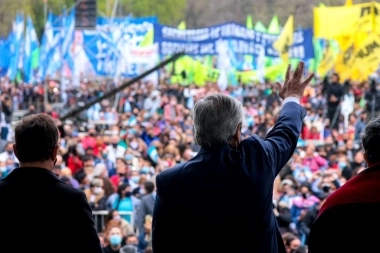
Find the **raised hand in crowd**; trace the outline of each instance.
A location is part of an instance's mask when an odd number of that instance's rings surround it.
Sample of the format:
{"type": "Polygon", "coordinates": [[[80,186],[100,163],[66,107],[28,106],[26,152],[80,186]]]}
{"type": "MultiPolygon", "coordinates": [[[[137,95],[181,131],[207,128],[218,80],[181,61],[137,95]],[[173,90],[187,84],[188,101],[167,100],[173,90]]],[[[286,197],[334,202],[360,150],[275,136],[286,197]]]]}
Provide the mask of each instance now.
{"type": "MultiPolygon", "coordinates": [[[[299,99],[303,96],[306,87],[310,82],[314,76],[314,74],[310,74],[303,82],[302,79],[304,71],[304,62],[301,61],[298,66],[294,72],[295,73],[291,73],[291,66],[289,65],[286,73],[284,85],[282,85],[282,88],[280,92],[279,91],[279,96],[283,99],[287,98],[288,97],[295,97],[299,99]]],[[[280,86],[280,83],[276,83],[279,84],[280,86]]]]}

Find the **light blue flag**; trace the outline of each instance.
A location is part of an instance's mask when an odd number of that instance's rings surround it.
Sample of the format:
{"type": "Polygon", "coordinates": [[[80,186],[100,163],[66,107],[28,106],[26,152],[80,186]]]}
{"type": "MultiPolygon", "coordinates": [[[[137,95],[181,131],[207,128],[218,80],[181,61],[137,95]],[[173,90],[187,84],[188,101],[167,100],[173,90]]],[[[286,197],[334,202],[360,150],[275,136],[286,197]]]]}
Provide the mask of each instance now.
{"type": "Polygon", "coordinates": [[[7,75],[11,81],[15,80],[19,66],[20,66],[19,62],[20,58],[20,52],[23,38],[24,28],[24,19],[23,15],[17,13],[15,23],[14,21],[13,25],[12,34],[13,32],[11,50],[12,56],[10,60],[10,62],[7,75]]]}
{"type": "MultiPolygon", "coordinates": [[[[72,10],[69,14],[62,19],[61,38],[61,55],[63,59],[65,65],[71,72],[73,69],[73,61],[72,56],[70,53],[70,47],[72,44],[74,40],[75,24],[75,10],[72,10]]],[[[62,73],[63,75],[68,74],[66,73],[62,73]]]]}
{"type": "Polygon", "coordinates": [[[32,63],[35,59],[32,58],[37,56],[33,53],[37,50],[38,50],[39,44],[38,42],[36,33],[32,20],[30,16],[29,15],[27,19],[26,30],[25,38],[24,59],[24,78],[25,82],[30,83],[34,81],[35,81],[34,71],[32,63]]]}
{"type": "Polygon", "coordinates": [[[50,12],[47,19],[45,26],[44,31],[41,42],[40,53],[40,64],[38,72],[38,76],[40,79],[44,79],[46,74],[46,71],[48,67],[51,50],[51,43],[53,39],[54,34],[52,24],[53,26],[53,14],[50,12]]]}

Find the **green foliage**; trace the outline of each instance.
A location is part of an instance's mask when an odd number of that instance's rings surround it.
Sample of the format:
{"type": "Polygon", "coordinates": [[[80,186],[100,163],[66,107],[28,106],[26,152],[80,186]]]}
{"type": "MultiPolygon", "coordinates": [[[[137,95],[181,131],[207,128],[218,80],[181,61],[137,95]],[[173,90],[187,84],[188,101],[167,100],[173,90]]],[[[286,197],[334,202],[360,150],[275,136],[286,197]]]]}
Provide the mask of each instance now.
{"type": "Polygon", "coordinates": [[[160,23],[173,26],[177,26],[179,22],[185,18],[185,13],[187,4],[187,0],[126,0],[121,0],[123,8],[123,13],[127,15],[130,13],[136,17],[149,16],[158,16],[160,23]]]}
{"type": "MultiPolygon", "coordinates": [[[[12,27],[12,22],[15,18],[17,12],[25,14],[25,21],[27,15],[30,15],[33,21],[38,36],[41,37],[45,22],[44,1],[42,0],[0,0],[0,36],[7,36],[12,27]]],[[[65,7],[68,8],[76,1],[74,0],[46,0],[47,8],[48,12],[50,10],[55,14],[59,15],[65,7]]]]}

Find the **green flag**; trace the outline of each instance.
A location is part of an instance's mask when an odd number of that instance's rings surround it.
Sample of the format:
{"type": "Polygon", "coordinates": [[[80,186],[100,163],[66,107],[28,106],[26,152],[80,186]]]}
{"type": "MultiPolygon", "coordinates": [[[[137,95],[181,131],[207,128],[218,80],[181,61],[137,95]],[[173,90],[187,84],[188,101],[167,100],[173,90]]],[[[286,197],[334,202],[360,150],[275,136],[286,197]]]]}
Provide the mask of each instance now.
{"type": "Polygon", "coordinates": [[[186,25],[185,21],[181,21],[177,28],[181,30],[186,30],[186,25]]]}
{"type": "Polygon", "coordinates": [[[40,51],[38,46],[31,54],[31,67],[33,70],[38,68],[39,64],[39,59],[40,51]]]}
{"type": "Polygon", "coordinates": [[[267,32],[267,30],[263,24],[259,21],[255,24],[254,30],[258,32],[265,32],[263,33],[267,32]]]}
{"type": "Polygon", "coordinates": [[[246,28],[249,29],[253,29],[253,25],[252,16],[250,15],[248,15],[246,21],[246,28]]]}
{"type": "Polygon", "coordinates": [[[281,31],[279,22],[278,17],[276,14],[272,19],[268,27],[267,31],[268,33],[273,35],[280,34],[281,31]]]}

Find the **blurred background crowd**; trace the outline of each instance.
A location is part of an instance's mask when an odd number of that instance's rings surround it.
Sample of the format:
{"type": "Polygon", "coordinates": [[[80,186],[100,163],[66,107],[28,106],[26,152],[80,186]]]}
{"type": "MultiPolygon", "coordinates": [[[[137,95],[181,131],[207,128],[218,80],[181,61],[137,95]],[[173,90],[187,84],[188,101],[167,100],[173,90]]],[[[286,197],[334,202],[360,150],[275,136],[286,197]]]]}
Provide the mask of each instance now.
{"type": "MultiPolygon", "coordinates": [[[[270,83],[230,87],[222,91],[217,85],[210,83],[203,87],[170,85],[164,81],[156,86],[142,82],[131,85],[117,96],[106,99],[79,114],[75,120],[59,121],[60,113],[100,96],[116,85],[109,83],[90,83],[86,80],[75,90],[66,90],[64,99],[52,82],[47,93],[42,86],[12,85],[4,78],[1,83],[1,114],[0,177],[6,177],[18,164],[12,148],[12,127],[16,114],[28,115],[42,111],[47,113],[57,120],[61,136],[59,154],[54,172],[62,181],[84,192],[94,213],[96,227],[105,252],[152,252],[151,247],[152,214],[155,200],[155,176],[162,171],[193,158],[201,148],[194,142],[191,110],[197,100],[209,94],[220,92],[227,94],[241,101],[245,109],[246,121],[243,126],[243,139],[257,133],[263,139],[274,125],[282,103],[278,95],[279,85],[270,83]],[[50,105],[42,107],[46,93],[50,105]],[[56,107],[57,102],[62,105],[56,107]]],[[[275,181],[273,189],[273,210],[283,235],[284,241],[288,252],[306,252],[309,231],[321,205],[328,196],[348,180],[366,167],[359,137],[368,119],[377,115],[380,110],[380,102],[376,76],[372,81],[359,83],[347,81],[341,84],[338,76],[334,74],[307,88],[301,102],[307,113],[296,151],[275,181]]]]}

